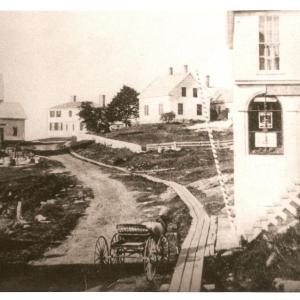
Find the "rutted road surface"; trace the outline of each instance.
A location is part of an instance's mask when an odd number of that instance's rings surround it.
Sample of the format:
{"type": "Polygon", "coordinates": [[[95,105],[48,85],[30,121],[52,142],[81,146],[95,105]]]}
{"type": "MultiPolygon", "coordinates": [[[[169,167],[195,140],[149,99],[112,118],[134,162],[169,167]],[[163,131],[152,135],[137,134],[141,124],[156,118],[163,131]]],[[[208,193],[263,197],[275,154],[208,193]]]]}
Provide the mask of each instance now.
{"type": "Polygon", "coordinates": [[[59,246],[45,253],[43,258],[37,261],[31,263],[37,265],[79,264],[89,264],[93,263],[94,246],[98,236],[103,235],[108,238],[108,243],[115,230],[115,224],[126,222],[138,223],[142,221],[142,217],[137,207],[135,200],[136,192],[130,191],[119,181],[110,178],[109,174],[104,173],[99,167],[77,159],[69,155],[54,156],[54,159],[64,164],[66,170],[77,176],[82,183],[94,191],[94,199],[92,199],[84,217],[80,218],[79,222],[68,238],[59,246]]]}

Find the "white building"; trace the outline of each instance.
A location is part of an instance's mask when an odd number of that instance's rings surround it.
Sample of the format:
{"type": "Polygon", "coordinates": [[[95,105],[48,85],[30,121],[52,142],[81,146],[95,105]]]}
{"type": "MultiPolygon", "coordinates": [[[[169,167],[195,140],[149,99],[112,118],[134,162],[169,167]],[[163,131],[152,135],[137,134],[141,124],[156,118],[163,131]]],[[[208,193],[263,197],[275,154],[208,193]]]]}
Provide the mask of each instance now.
{"type": "MultiPolygon", "coordinates": [[[[86,129],[85,125],[80,118],[78,114],[79,114],[80,108],[82,101],[77,101],[76,95],[74,95],[71,102],[64,103],[50,108],[48,112],[48,137],[68,137],[75,136],[79,133],[86,133],[86,129]]],[[[101,95],[102,102],[102,106],[106,106],[105,105],[105,95],[101,95]]],[[[95,105],[101,106],[100,104],[94,104],[95,105]]]]}
{"type": "Polygon", "coordinates": [[[234,164],[235,176],[234,180],[236,210],[239,232],[247,234],[256,220],[266,213],[268,207],[277,203],[286,192],[288,187],[300,179],[300,58],[300,11],[236,11],[229,14],[229,47],[233,50],[234,68],[234,129],[235,159],[234,164]]]}
{"type": "Polygon", "coordinates": [[[79,118],[78,114],[80,110],[80,106],[82,102],[76,100],[76,96],[74,96],[73,101],[54,106],[49,109],[48,116],[48,132],[50,137],[67,137],[74,136],[79,133],[82,133],[86,131],[84,124],[80,118],[79,118]]]}
{"type": "Polygon", "coordinates": [[[203,108],[203,104],[199,96],[198,82],[190,72],[188,72],[188,67],[184,66],[184,73],[174,73],[171,67],[168,74],[157,78],[146,87],[141,93],[139,97],[139,119],[140,123],[157,123],[161,122],[161,114],[173,111],[175,113],[177,121],[192,120],[204,120],[203,108]]]}

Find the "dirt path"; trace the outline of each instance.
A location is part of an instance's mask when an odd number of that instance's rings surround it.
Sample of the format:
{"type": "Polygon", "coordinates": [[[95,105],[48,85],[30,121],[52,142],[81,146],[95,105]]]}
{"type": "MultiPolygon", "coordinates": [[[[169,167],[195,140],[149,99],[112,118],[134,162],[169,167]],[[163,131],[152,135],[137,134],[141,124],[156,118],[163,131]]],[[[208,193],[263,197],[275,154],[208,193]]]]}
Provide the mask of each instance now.
{"type": "Polygon", "coordinates": [[[62,155],[53,157],[58,161],[64,164],[67,170],[77,177],[86,186],[93,189],[94,193],[94,199],[92,199],[90,205],[86,211],[86,216],[81,218],[78,224],[66,241],[56,248],[52,249],[45,253],[43,258],[37,261],[31,263],[37,265],[72,264],[89,264],[93,262],[93,256],[95,241],[99,235],[104,235],[110,239],[115,231],[115,224],[126,222],[131,222],[135,223],[141,221],[141,217],[138,211],[135,199],[136,192],[129,191],[121,182],[110,178],[108,174],[103,173],[99,167],[93,165],[79,160],[69,155],[62,155]]]}

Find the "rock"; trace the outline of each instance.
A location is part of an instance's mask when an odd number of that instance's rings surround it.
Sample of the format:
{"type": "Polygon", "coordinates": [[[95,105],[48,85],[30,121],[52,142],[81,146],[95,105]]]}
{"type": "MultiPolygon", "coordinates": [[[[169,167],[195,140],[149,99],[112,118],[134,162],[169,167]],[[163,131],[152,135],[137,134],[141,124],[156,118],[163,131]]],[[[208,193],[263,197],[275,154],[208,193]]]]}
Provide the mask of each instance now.
{"type": "Polygon", "coordinates": [[[151,187],[147,187],[146,190],[148,191],[152,191],[152,188],[151,187]]]}
{"type": "Polygon", "coordinates": [[[83,200],[77,200],[73,202],[76,204],[85,203],[85,201],[83,200]]]}
{"type": "Polygon", "coordinates": [[[281,278],[275,278],[273,282],[273,284],[277,291],[284,292],[300,292],[300,281],[283,279],[281,278]]]}
{"type": "Polygon", "coordinates": [[[30,228],[32,226],[28,224],[24,224],[23,227],[25,229],[30,228]]]}
{"type": "Polygon", "coordinates": [[[203,287],[206,291],[211,292],[211,291],[215,291],[215,284],[204,284],[203,287]]]}
{"type": "Polygon", "coordinates": [[[159,289],[159,292],[168,292],[169,290],[170,285],[168,284],[162,284],[159,289]]]}
{"type": "Polygon", "coordinates": [[[43,222],[47,220],[47,218],[40,214],[35,216],[35,220],[39,222],[43,222]]]}
{"type": "Polygon", "coordinates": [[[58,201],[55,199],[50,199],[46,201],[46,204],[52,204],[52,205],[56,203],[58,201]]]}

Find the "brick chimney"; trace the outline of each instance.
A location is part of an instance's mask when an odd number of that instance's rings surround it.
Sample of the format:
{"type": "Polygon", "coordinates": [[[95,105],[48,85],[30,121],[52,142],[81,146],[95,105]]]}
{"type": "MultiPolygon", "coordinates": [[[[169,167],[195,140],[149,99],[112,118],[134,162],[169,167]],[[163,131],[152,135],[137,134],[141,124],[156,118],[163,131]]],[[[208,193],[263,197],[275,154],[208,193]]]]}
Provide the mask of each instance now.
{"type": "Polygon", "coordinates": [[[170,67],[169,70],[169,75],[173,75],[173,67],[170,67]]]}
{"type": "Polygon", "coordinates": [[[105,107],[106,105],[106,96],[104,93],[102,96],[102,106],[105,107]]]}
{"type": "Polygon", "coordinates": [[[184,73],[188,73],[188,65],[184,65],[184,73]]]}
{"type": "Polygon", "coordinates": [[[73,102],[76,102],[77,100],[77,99],[76,95],[73,95],[72,98],[73,102]]]}

